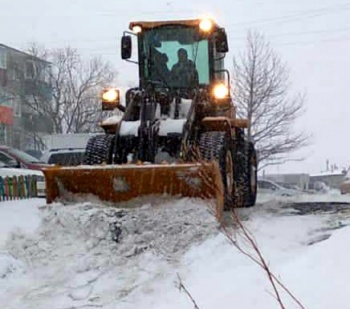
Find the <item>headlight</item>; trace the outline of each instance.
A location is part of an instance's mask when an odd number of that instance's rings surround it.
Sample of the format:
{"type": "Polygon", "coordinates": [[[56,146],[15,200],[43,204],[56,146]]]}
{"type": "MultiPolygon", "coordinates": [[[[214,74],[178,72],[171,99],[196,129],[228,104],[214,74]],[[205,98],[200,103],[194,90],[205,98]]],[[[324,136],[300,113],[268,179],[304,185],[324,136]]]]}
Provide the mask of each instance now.
{"type": "Polygon", "coordinates": [[[228,97],[229,95],[229,91],[228,87],[224,84],[218,84],[214,87],[213,92],[213,94],[216,99],[223,99],[228,97]]]}
{"type": "Polygon", "coordinates": [[[137,34],[142,32],[142,27],[138,25],[136,25],[132,27],[132,31],[137,34]]]}
{"type": "Polygon", "coordinates": [[[119,91],[116,89],[108,89],[110,90],[105,90],[102,95],[102,98],[103,102],[115,102],[119,100],[119,91]]]}
{"type": "Polygon", "coordinates": [[[202,31],[206,32],[210,32],[212,30],[213,26],[213,21],[210,19],[207,18],[202,20],[201,21],[199,25],[199,27],[202,31]]]}
{"type": "Polygon", "coordinates": [[[118,89],[116,89],[110,88],[112,89],[107,89],[102,92],[102,110],[105,111],[109,111],[113,110],[119,106],[120,104],[120,93],[118,89]]]}

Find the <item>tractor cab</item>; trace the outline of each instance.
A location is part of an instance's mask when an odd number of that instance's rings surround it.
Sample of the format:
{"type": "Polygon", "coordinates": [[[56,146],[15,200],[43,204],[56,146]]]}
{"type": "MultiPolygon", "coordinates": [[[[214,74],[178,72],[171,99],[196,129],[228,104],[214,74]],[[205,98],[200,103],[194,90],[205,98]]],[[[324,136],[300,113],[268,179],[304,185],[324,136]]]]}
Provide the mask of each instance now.
{"type": "Polygon", "coordinates": [[[139,66],[139,87],[143,89],[158,88],[166,88],[172,91],[192,91],[199,88],[210,88],[219,83],[223,83],[227,84],[228,77],[228,72],[224,70],[224,60],[225,54],[228,50],[227,36],[224,29],[221,28],[210,19],[197,20],[152,22],[131,22],[129,26],[131,31],[124,32],[121,44],[121,53],[122,59],[130,61],[133,47],[138,49],[138,57],[137,62],[139,66]],[[137,36],[137,47],[132,46],[132,36],[137,36]]]}
{"type": "MultiPolygon", "coordinates": [[[[137,90],[144,90],[148,93],[159,94],[168,101],[176,97],[187,99],[193,99],[201,90],[210,97],[209,101],[217,107],[231,105],[230,90],[230,80],[229,71],[225,69],[224,60],[229,47],[225,29],[220,27],[210,19],[195,19],[193,20],[159,21],[150,21],[130,22],[128,31],[124,31],[121,41],[121,59],[138,64],[139,76],[139,84],[137,89],[130,89],[126,94],[126,106],[130,101],[128,96],[137,94],[137,90]],[[133,50],[137,51],[135,60],[133,50]]],[[[116,108],[121,109],[120,100],[120,94],[118,89],[105,89],[102,95],[102,110],[112,110],[116,108]]],[[[158,101],[164,100],[158,97],[158,101]]]]}

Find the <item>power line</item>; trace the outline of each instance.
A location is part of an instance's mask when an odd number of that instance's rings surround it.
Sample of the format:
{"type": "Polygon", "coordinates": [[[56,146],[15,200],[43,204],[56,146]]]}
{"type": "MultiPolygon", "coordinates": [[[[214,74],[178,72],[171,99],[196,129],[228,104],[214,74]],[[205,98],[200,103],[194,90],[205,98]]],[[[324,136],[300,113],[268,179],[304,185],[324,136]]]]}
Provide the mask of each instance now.
{"type": "MultiPolygon", "coordinates": [[[[270,44],[274,47],[275,46],[297,46],[297,45],[301,47],[305,45],[327,43],[346,42],[350,40],[350,36],[345,37],[331,38],[327,38],[319,40],[298,41],[290,42],[283,43],[283,42],[270,44]]],[[[83,49],[94,53],[98,53],[108,55],[117,55],[117,52],[115,53],[108,52],[99,48],[95,48],[97,49],[83,49]]]]}
{"type": "MultiPolygon", "coordinates": [[[[314,34],[331,32],[335,31],[340,32],[349,30],[350,28],[339,28],[341,29],[327,30],[319,30],[304,32],[287,33],[283,34],[277,34],[269,36],[270,37],[277,37],[290,36],[297,35],[314,34]]],[[[99,42],[104,41],[115,41],[113,42],[120,40],[121,36],[122,35],[117,35],[110,38],[108,37],[99,37],[98,40],[99,42]]],[[[96,38],[86,38],[84,39],[77,38],[69,40],[71,41],[84,43],[85,42],[87,43],[92,42],[96,42],[96,38]]],[[[274,21],[279,21],[280,19],[280,23],[286,23],[289,21],[287,20],[281,20],[282,16],[281,18],[275,19],[266,19],[265,21],[273,22],[274,21]]],[[[47,41],[46,39],[45,43],[56,42],[59,40],[57,39],[53,40],[55,41],[47,41]]],[[[226,27],[227,30],[237,30],[234,28],[230,28],[226,27]]],[[[243,37],[239,37],[241,38],[234,38],[235,40],[244,39],[246,39],[243,37]]],[[[346,10],[350,10],[350,4],[346,5],[349,6],[346,10]]],[[[11,42],[16,45],[23,43],[18,43],[11,42]]],[[[259,20],[254,23],[259,23],[259,20]]],[[[316,15],[320,17],[320,14],[316,15]]]]}
{"type": "MultiPolygon", "coordinates": [[[[299,36],[313,34],[324,34],[329,33],[336,34],[339,32],[346,32],[350,30],[350,27],[347,27],[343,28],[330,29],[316,30],[309,31],[295,32],[286,33],[278,34],[265,35],[269,38],[280,37],[299,36]]],[[[232,40],[246,40],[246,37],[231,37],[232,40]]]]}
{"type": "MultiPolygon", "coordinates": [[[[318,40],[298,41],[291,42],[287,42],[283,43],[284,42],[276,42],[272,44],[269,45],[274,48],[276,47],[285,46],[291,47],[289,46],[301,47],[305,47],[310,45],[323,44],[337,43],[346,42],[350,40],[350,36],[345,36],[347,37],[329,38],[318,40]]],[[[237,43],[236,46],[239,46],[237,43]]]]}
{"type": "Polygon", "coordinates": [[[297,45],[301,47],[305,45],[315,44],[324,43],[332,43],[341,42],[345,42],[350,40],[350,36],[346,37],[338,38],[331,39],[333,38],[328,39],[324,39],[316,41],[302,41],[294,42],[278,43],[272,45],[274,46],[297,46],[297,45]]]}
{"type": "MultiPolygon", "coordinates": [[[[340,10],[350,10],[350,3],[344,3],[334,6],[330,6],[315,10],[299,11],[291,14],[276,18],[265,19],[258,21],[254,21],[250,22],[256,24],[260,23],[264,23],[276,21],[280,21],[282,23],[289,22],[284,18],[299,17],[311,17],[307,15],[318,16],[337,12],[340,10]]],[[[348,28],[341,28],[330,30],[319,30],[298,32],[286,33],[280,34],[270,35],[267,37],[286,37],[300,35],[330,33],[345,32],[350,30],[349,26],[348,28]]],[[[67,45],[72,44],[68,42],[78,42],[83,43],[96,42],[96,38],[87,38],[83,39],[75,38],[77,39],[72,39],[61,44],[67,45]]],[[[119,39],[120,40],[121,34],[110,39],[107,37],[99,37],[98,40],[100,42],[114,42],[116,45],[119,39]]],[[[232,38],[231,36],[230,40],[241,40],[246,39],[242,37],[238,38],[232,38]]],[[[296,43],[283,43],[279,46],[286,45],[293,45],[296,43]]],[[[21,45],[24,43],[19,43],[11,42],[11,44],[17,45],[21,45]]],[[[325,42],[330,40],[331,42],[335,39],[324,39],[325,42]]],[[[247,24],[248,22],[244,23],[238,23],[235,25],[243,24],[247,24]]],[[[55,41],[51,41],[56,43],[59,40],[55,39],[55,41]]],[[[111,44],[107,49],[112,49],[111,44]]],[[[45,43],[50,43],[50,41],[45,41],[45,43]]],[[[112,48],[116,51],[116,46],[112,48]]],[[[102,50],[101,46],[98,50],[102,50]]],[[[339,42],[339,39],[335,40],[339,42]]]]}
{"type": "MultiPolygon", "coordinates": [[[[350,36],[346,37],[334,38],[327,38],[319,40],[298,41],[290,42],[276,42],[271,44],[272,47],[287,46],[292,46],[303,47],[307,45],[318,44],[329,43],[333,43],[346,42],[350,40],[350,36]]],[[[77,49],[84,54],[88,53],[91,55],[97,55],[113,57],[118,57],[119,54],[116,48],[112,47],[108,47],[104,48],[100,47],[92,48],[80,48],[78,47],[77,49]],[[111,51],[114,50],[116,51],[111,51]]]]}
{"type": "MultiPolygon", "coordinates": [[[[314,34],[325,34],[329,33],[333,34],[337,34],[340,32],[346,32],[350,31],[350,27],[345,27],[343,28],[327,29],[313,30],[309,31],[293,32],[289,32],[285,33],[277,34],[266,35],[266,37],[271,38],[298,36],[314,34]]],[[[121,34],[117,36],[107,37],[99,37],[97,41],[96,38],[73,38],[68,41],[62,43],[61,45],[70,45],[69,41],[77,43],[90,43],[98,41],[98,43],[108,43],[109,48],[113,43],[115,47],[118,44],[122,36],[121,34]]],[[[229,36],[229,39],[234,41],[241,40],[246,40],[246,37],[244,36],[237,37],[229,36]]],[[[54,41],[45,41],[45,43],[59,42],[59,39],[56,38],[54,41]]],[[[12,41],[11,43],[14,45],[19,45],[23,43],[21,43],[12,41]]]]}
{"type": "Polygon", "coordinates": [[[348,2],[340,5],[325,7],[320,9],[312,10],[308,10],[298,11],[294,13],[274,18],[270,18],[258,20],[254,20],[243,22],[229,24],[226,26],[239,26],[259,24],[272,23],[278,22],[285,23],[306,18],[323,16],[329,14],[336,13],[340,11],[346,11],[350,10],[350,3],[348,2]]]}

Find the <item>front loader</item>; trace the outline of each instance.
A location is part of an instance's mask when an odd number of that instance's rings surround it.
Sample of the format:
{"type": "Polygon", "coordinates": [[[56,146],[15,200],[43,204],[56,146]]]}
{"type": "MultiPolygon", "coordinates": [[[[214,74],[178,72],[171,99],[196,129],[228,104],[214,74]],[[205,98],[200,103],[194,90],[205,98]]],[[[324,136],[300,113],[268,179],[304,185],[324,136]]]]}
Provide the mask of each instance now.
{"type": "Polygon", "coordinates": [[[138,64],[139,84],[137,88],[129,89],[125,95],[125,104],[121,105],[119,89],[105,89],[102,94],[102,109],[108,111],[118,109],[124,113],[121,119],[115,122],[101,123],[106,133],[91,138],[86,147],[84,165],[64,168],[56,167],[44,169],[47,186],[47,202],[51,203],[58,198],[64,198],[65,193],[82,194],[93,194],[106,201],[119,202],[150,194],[164,194],[214,199],[216,207],[216,215],[220,220],[224,208],[247,206],[254,206],[256,198],[257,174],[257,163],[254,145],[245,139],[244,130],[249,125],[247,119],[236,119],[236,111],[230,95],[230,76],[228,71],[224,69],[224,58],[229,49],[225,30],[209,19],[198,20],[141,22],[130,22],[130,31],[125,31],[121,41],[121,59],[138,64]],[[137,42],[137,59],[132,58],[135,39],[137,42]],[[185,63],[190,64],[192,71],[180,71],[185,63]],[[187,59],[180,59],[181,52],[186,55],[187,59]]]}

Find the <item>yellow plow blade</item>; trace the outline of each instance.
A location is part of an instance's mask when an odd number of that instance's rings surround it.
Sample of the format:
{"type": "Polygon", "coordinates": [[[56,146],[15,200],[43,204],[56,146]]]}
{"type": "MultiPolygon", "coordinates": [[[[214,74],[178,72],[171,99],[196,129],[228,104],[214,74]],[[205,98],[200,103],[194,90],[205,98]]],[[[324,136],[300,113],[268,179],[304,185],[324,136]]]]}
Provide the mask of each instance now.
{"type": "Polygon", "coordinates": [[[46,184],[46,195],[47,203],[51,203],[57,199],[64,198],[64,193],[77,194],[92,194],[105,201],[116,202],[128,201],[134,198],[149,195],[165,194],[170,195],[179,195],[185,197],[196,197],[204,199],[215,199],[215,212],[216,216],[220,221],[223,212],[224,204],[224,191],[219,168],[217,163],[201,163],[199,164],[178,164],[170,165],[166,164],[158,165],[153,164],[147,165],[116,165],[94,166],[64,167],[54,167],[44,169],[46,184]]]}

